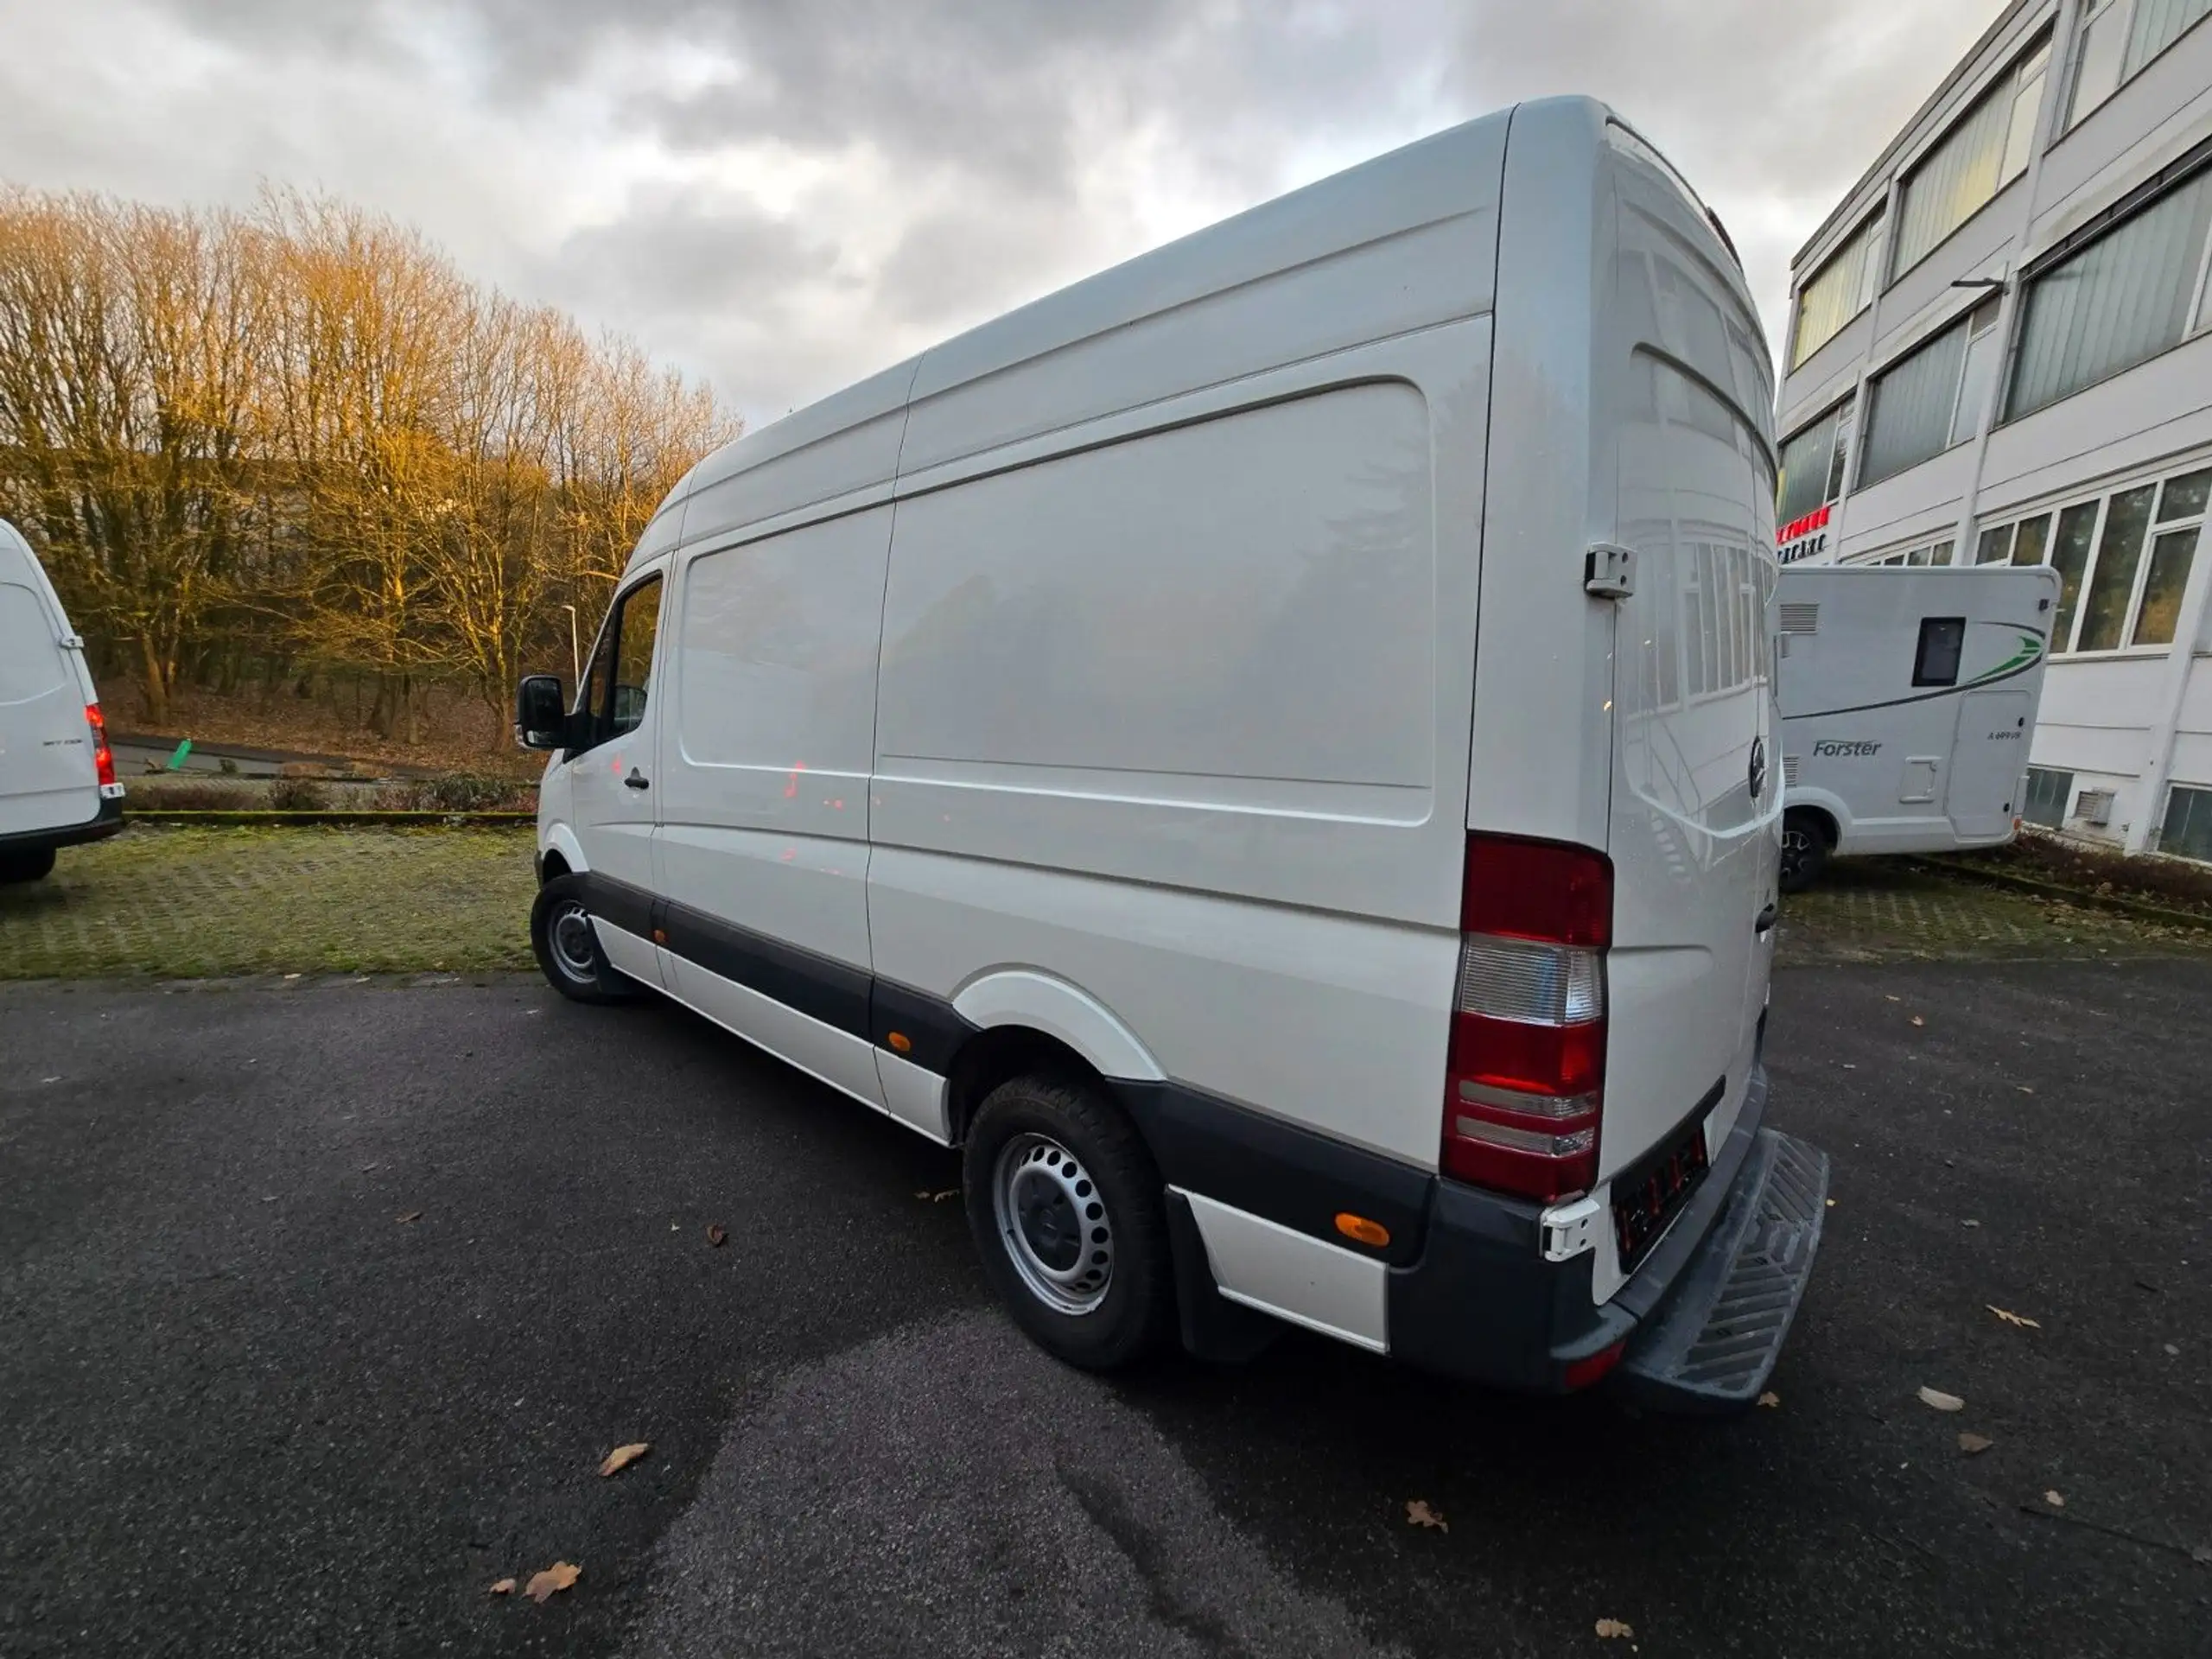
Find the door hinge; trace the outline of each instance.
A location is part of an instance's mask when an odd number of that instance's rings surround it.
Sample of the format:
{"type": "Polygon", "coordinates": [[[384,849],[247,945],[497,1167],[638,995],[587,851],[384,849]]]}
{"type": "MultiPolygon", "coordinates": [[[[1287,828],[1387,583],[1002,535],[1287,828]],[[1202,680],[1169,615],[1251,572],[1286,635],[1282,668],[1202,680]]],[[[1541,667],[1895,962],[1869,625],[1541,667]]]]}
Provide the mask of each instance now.
{"type": "Polygon", "coordinates": [[[1593,596],[1618,599],[1631,596],[1634,590],[1634,552],[1630,548],[1610,543],[1598,543],[1590,547],[1586,556],[1585,589],[1593,596]]]}
{"type": "Polygon", "coordinates": [[[1594,1198],[1587,1197],[1548,1209],[1541,1216],[1542,1256],[1548,1262],[1560,1262],[1594,1248],[1601,1210],[1594,1198]]]}
{"type": "Polygon", "coordinates": [[[85,641],[80,634],[71,632],[60,637],[59,643],[62,648],[80,651],[84,649],[85,641]]]}

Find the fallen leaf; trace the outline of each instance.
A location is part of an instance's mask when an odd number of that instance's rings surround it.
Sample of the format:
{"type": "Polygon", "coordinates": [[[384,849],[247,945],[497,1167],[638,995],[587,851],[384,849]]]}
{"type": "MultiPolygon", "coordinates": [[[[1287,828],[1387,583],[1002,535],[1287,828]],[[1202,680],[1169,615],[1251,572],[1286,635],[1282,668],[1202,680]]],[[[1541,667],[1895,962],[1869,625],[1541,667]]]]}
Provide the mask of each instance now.
{"type": "Polygon", "coordinates": [[[959,1194],[959,1189],[952,1188],[935,1192],[931,1195],[932,1202],[940,1203],[957,1198],[959,1194]]]}
{"type": "Polygon", "coordinates": [[[2200,1564],[2212,1565],[2212,1544],[2200,1544],[2191,1548],[2190,1553],[2192,1560],[2200,1564]]]}
{"type": "Polygon", "coordinates": [[[1826,1207],[1835,1207],[1837,1202],[1834,1198],[1831,1198],[1826,1200],[1826,1207]]]}
{"type": "Polygon", "coordinates": [[[1901,997],[1895,995],[1885,994],[1887,1001],[1893,1002],[1897,1002],[1901,1001],[1901,997]]]}
{"type": "Polygon", "coordinates": [[[1984,1305],[2000,1319],[2017,1327],[2038,1330],[2042,1328],[2038,1321],[1993,1305],[1984,1305]]]}
{"type": "Polygon", "coordinates": [[[557,1560],[552,1566],[532,1575],[524,1588],[524,1593],[535,1602],[542,1604],[556,1593],[569,1589],[581,1578],[581,1566],[557,1560]]]}
{"type": "Polygon", "coordinates": [[[401,1224],[411,1224],[421,1219],[423,1212],[418,1210],[404,1213],[396,1217],[397,1222],[401,1224]]]}
{"type": "Polygon", "coordinates": [[[1975,1455],[1988,1449],[1993,1443],[1989,1438],[1970,1432],[1961,1432],[1957,1438],[1961,1452],[1967,1455],[1975,1455]]]}
{"type": "Polygon", "coordinates": [[[1763,1408],[1778,1408],[1782,1403],[1778,1393],[1770,1390],[1762,1393],[1758,1398],[1757,1405],[1763,1408]]]}
{"type": "Polygon", "coordinates": [[[1424,1500],[1416,1499],[1407,1502],[1406,1513],[1408,1522],[1411,1525],[1448,1532],[1448,1523],[1440,1512],[1436,1511],[1424,1500]]]}
{"type": "Polygon", "coordinates": [[[926,1189],[914,1192],[913,1197],[918,1200],[927,1201],[931,1198],[931,1192],[926,1189]]]}
{"type": "Polygon", "coordinates": [[[2036,1093],[2035,1088],[2028,1085],[2017,1085],[2018,1091],[2024,1094],[2032,1095],[2036,1093]]]}
{"type": "Polygon", "coordinates": [[[1625,1621],[1607,1618],[1600,1618],[1595,1621],[1595,1634],[1600,1638],[1615,1638],[1633,1639],[1635,1633],[1633,1628],[1625,1621]]]}
{"type": "Polygon", "coordinates": [[[728,1235],[725,1229],[718,1224],[709,1224],[705,1230],[706,1243],[711,1248],[718,1248],[725,1243],[728,1235]]]}
{"type": "Polygon", "coordinates": [[[2047,1490],[2043,1495],[2044,1502],[2054,1509],[2064,1509],[2065,1503],[2063,1496],[2055,1490],[2047,1490]]]}
{"type": "Polygon", "coordinates": [[[1981,1224],[1976,1219],[1968,1218],[1962,1220],[1962,1226],[1969,1228],[1979,1228],[1981,1224]]]}
{"type": "Polygon", "coordinates": [[[646,1454],[651,1443],[637,1442],[618,1446],[607,1455],[600,1466],[599,1473],[602,1478],[613,1476],[646,1454]]]}
{"type": "Polygon", "coordinates": [[[1954,1413],[1962,1409],[1966,1402],[1961,1397],[1923,1385],[1917,1389],[1917,1396],[1923,1403],[1938,1411],[1954,1413]]]}
{"type": "Polygon", "coordinates": [[[494,1581],[489,1587],[488,1593],[497,1596],[512,1595],[517,1588],[517,1581],[512,1576],[494,1581]]]}
{"type": "Polygon", "coordinates": [[[1923,1027],[1926,1022],[1923,1017],[1916,1014],[1910,1017],[1910,1024],[1916,1027],[1923,1027]]]}
{"type": "Polygon", "coordinates": [[[2180,1353],[2180,1348],[2175,1344],[2168,1343],[2163,1344],[2164,1352],[2171,1357],[2178,1357],[2180,1353]]]}

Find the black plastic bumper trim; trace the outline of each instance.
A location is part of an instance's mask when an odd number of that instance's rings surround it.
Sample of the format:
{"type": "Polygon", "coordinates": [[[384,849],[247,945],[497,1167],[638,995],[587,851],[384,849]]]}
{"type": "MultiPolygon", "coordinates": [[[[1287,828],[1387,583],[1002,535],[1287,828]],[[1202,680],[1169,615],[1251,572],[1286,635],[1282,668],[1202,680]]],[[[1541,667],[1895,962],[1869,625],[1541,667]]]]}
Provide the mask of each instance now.
{"type": "Polygon", "coordinates": [[[868,1037],[872,976],[865,969],[774,939],[673,901],[660,901],[656,925],[664,948],[703,969],[853,1036],[868,1037]]]}

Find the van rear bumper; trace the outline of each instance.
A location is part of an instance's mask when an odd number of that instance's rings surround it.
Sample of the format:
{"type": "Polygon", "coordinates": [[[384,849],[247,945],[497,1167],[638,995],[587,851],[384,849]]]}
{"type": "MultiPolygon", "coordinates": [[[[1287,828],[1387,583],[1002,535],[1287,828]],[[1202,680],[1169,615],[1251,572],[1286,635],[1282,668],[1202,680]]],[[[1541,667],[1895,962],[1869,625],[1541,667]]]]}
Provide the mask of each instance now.
{"type": "Polygon", "coordinates": [[[94,817],[79,823],[0,835],[0,854],[16,852],[38,852],[96,841],[115,834],[124,827],[123,800],[119,796],[102,798],[94,817]]]}
{"type": "MultiPolygon", "coordinates": [[[[1581,1381],[1580,1374],[1626,1344],[1636,1391],[1648,1404],[1692,1409],[1725,1408],[1733,1398],[1710,1398],[1670,1387],[1663,1368],[1638,1363],[1649,1338],[1680,1328],[1688,1300],[1709,1306],[1708,1292],[1726,1281],[1775,1172],[1777,1150],[1786,1144],[1818,1161],[1820,1193],[1825,1192],[1825,1159],[1760,1128],[1768,1093],[1764,1068],[1755,1069],[1742,1109],[1708,1176],[1637,1273],[1604,1305],[1593,1301],[1591,1252],[1554,1263],[1542,1255],[1541,1206],[1444,1180],[1437,1181],[1421,1258],[1389,1274],[1389,1352],[1409,1363],[1481,1383],[1523,1391],[1562,1392],[1581,1381]]],[[[1770,1327],[1766,1366],[1778,1350],[1818,1243],[1817,1215],[1791,1264],[1790,1294],[1770,1327]]]]}

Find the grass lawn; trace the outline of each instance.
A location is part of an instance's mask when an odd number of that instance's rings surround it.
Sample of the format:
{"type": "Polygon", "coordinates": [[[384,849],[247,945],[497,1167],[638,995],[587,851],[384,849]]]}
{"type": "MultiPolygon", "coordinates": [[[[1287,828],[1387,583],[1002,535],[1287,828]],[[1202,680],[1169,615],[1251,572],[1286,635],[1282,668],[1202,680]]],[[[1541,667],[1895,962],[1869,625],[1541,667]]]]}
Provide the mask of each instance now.
{"type": "Polygon", "coordinates": [[[60,851],[54,874],[37,883],[0,887],[0,978],[85,977],[130,974],[183,977],[319,971],[396,972],[521,969],[532,966],[526,921],[534,887],[530,829],[165,828],[137,824],[110,841],[60,851]]]}

